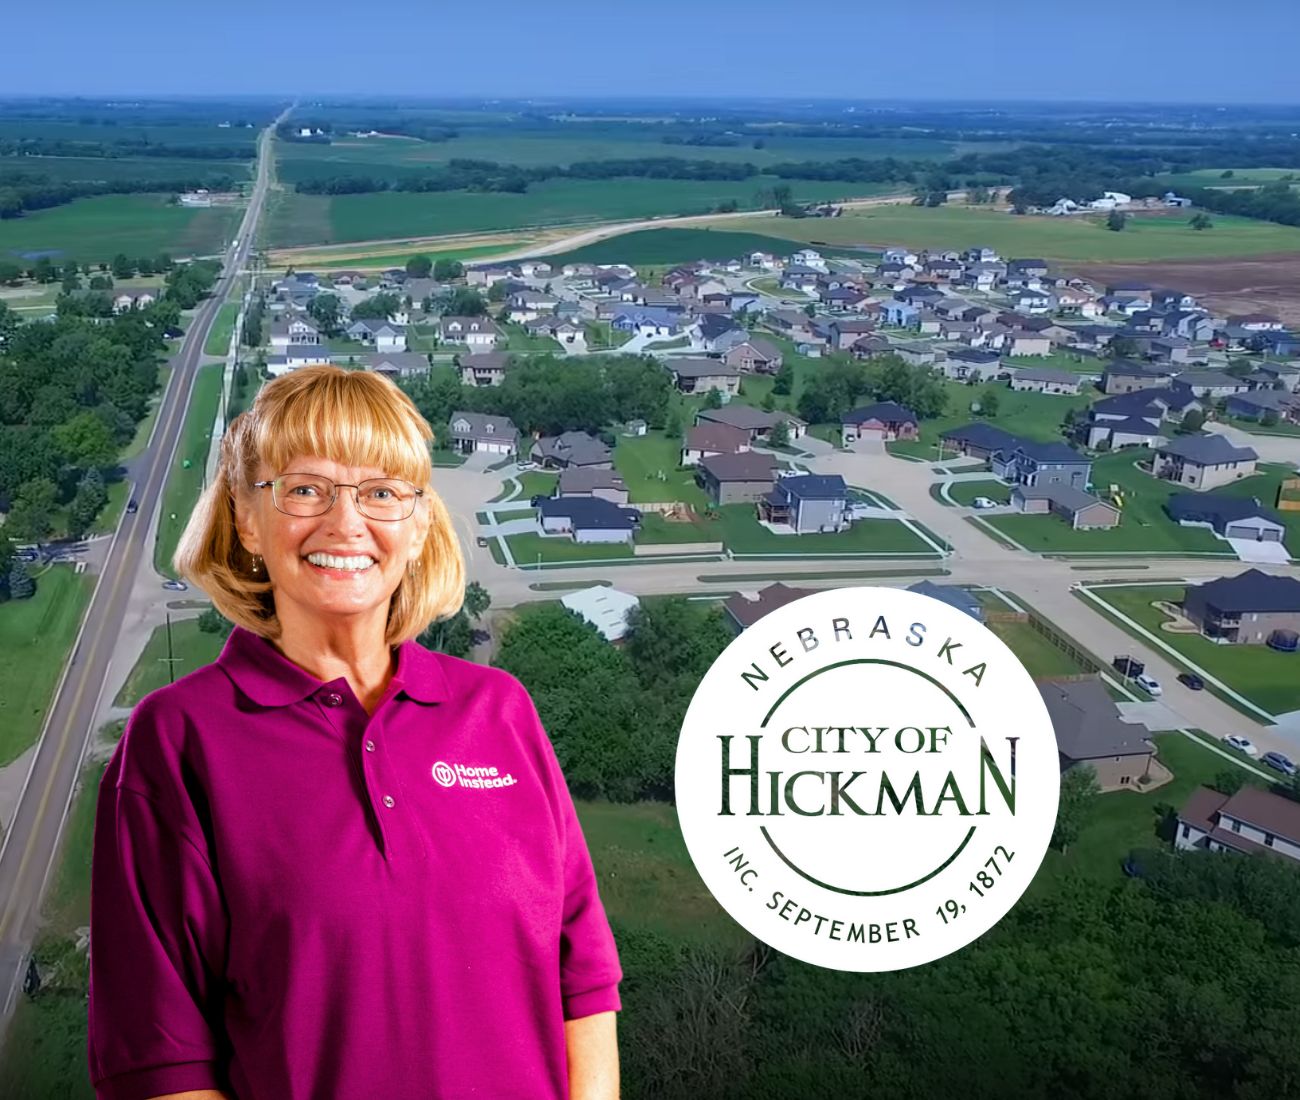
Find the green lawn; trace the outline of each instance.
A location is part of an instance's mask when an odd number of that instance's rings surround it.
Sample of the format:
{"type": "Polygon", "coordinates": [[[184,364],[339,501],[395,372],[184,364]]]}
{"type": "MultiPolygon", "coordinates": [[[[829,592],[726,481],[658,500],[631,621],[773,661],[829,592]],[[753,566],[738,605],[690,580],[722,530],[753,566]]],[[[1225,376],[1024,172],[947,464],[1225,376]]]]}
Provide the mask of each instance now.
{"type": "Polygon", "coordinates": [[[729,550],[738,555],[816,555],[897,554],[937,556],[932,548],[898,520],[863,520],[856,522],[846,532],[793,535],[777,535],[760,525],[753,504],[729,504],[719,508],[721,537],[729,550]]]}
{"type": "Polygon", "coordinates": [[[55,565],[36,575],[36,593],[29,599],[0,602],[0,651],[5,657],[0,663],[0,766],[11,763],[37,740],[56,686],[60,679],[94,587],[94,579],[88,574],[77,575],[69,565],[55,565]]]}
{"type": "MultiPolygon", "coordinates": [[[[1151,604],[1158,600],[1181,602],[1185,589],[1181,586],[1136,586],[1094,588],[1089,590],[1111,607],[1127,615],[1175,650],[1191,664],[1195,664],[1268,712],[1276,715],[1300,708],[1300,654],[1285,654],[1261,645],[1219,645],[1198,634],[1171,633],[1160,629],[1167,617],[1151,604]]],[[[1232,703],[1231,697],[1224,696],[1226,702],[1232,703]]]]}
{"type": "Polygon", "coordinates": [[[765,217],[745,220],[747,230],[807,242],[815,239],[829,244],[881,246],[900,243],[914,247],[963,248],[986,244],[1005,256],[1038,256],[1061,261],[1130,261],[1214,257],[1300,251],[1300,228],[1216,214],[1212,231],[1197,231],[1189,228],[1187,211],[1133,216],[1122,233],[1106,230],[1103,218],[1082,217],[1016,216],[1008,213],[957,206],[933,208],[891,205],[851,209],[835,220],[765,217]]]}
{"type": "MultiPolygon", "coordinates": [[[[552,495],[558,482],[558,473],[551,471],[527,471],[516,477],[521,489],[510,499],[528,501],[535,495],[552,495]]],[[[491,502],[498,502],[506,498],[508,490],[503,484],[503,489],[491,502]]]]}
{"type": "Polygon", "coordinates": [[[204,355],[225,357],[228,352],[233,331],[240,307],[240,301],[237,299],[224,303],[220,308],[209,334],[204,350],[204,355]]]}
{"type": "Polygon", "coordinates": [[[107,261],[120,252],[133,257],[168,252],[177,257],[219,253],[233,236],[243,209],[235,207],[189,208],[169,205],[167,195],[131,194],[78,199],[72,203],[0,221],[0,259],[48,253],[56,260],[71,258],[83,262],[107,261]]]}
{"type": "Polygon", "coordinates": [[[111,534],[117,525],[128,497],[130,486],[126,480],[113,480],[106,485],[108,498],[107,502],[96,518],[90,529],[90,534],[111,534]]]}
{"type": "MultiPolygon", "coordinates": [[[[1144,552],[1153,554],[1190,553],[1235,557],[1227,543],[1218,539],[1206,528],[1183,527],[1173,522],[1164,511],[1164,503],[1173,492],[1187,491],[1168,481],[1161,481],[1134,467],[1134,462],[1149,459],[1149,450],[1135,447],[1096,458],[1093,468],[1093,491],[1106,497],[1110,485],[1119,485],[1124,499],[1119,526],[1104,530],[1074,531],[1056,515],[1007,515],[987,517],[986,521],[1032,551],[1063,553],[1144,552]]],[[[1215,491],[1216,494],[1253,496],[1270,503],[1285,472],[1281,466],[1266,466],[1265,472],[1215,491]]],[[[1283,513],[1293,550],[1300,551],[1300,513],[1283,513]]]]}
{"type": "Polygon", "coordinates": [[[213,662],[220,653],[225,641],[219,635],[200,632],[197,618],[173,620],[171,627],[171,662],[176,674],[169,675],[167,628],[165,624],[155,628],[140,657],[114,701],[114,705],[120,707],[132,707],[146,695],[187,672],[213,662]]]}
{"type": "Polygon", "coordinates": [[[958,481],[951,484],[948,489],[950,499],[961,505],[970,506],[975,497],[983,496],[1003,504],[1010,501],[1010,487],[1003,482],[993,479],[974,481],[958,481]]]}
{"type": "Polygon", "coordinates": [[[506,351],[518,353],[557,353],[561,350],[559,343],[551,337],[532,334],[520,324],[500,322],[499,323],[507,337],[506,351]]]}
{"type": "Polygon", "coordinates": [[[1064,651],[1055,645],[1027,622],[1006,621],[988,623],[989,629],[1007,645],[1021,662],[1032,677],[1036,678],[1079,674],[1087,671],[1064,651]]]}
{"type": "MultiPolygon", "coordinates": [[[[997,413],[992,416],[977,417],[970,408],[990,386],[983,385],[969,386],[961,382],[945,381],[943,385],[947,398],[944,414],[938,418],[921,420],[918,440],[887,443],[889,453],[932,459],[939,458],[938,442],[942,432],[980,420],[1022,437],[1043,442],[1060,441],[1062,423],[1068,408],[1086,408],[1091,399],[1089,395],[1049,395],[1023,391],[1014,391],[1004,384],[992,386],[997,395],[997,413]]],[[[946,455],[951,456],[955,453],[949,448],[946,455]]]]}
{"type": "Polygon", "coordinates": [[[705,542],[718,542],[723,538],[719,523],[697,515],[689,521],[670,522],[658,513],[646,512],[643,516],[641,526],[636,541],[641,544],[659,544],[705,542]]]}
{"type": "Polygon", "coordinates": [[[577,543],[568,537],[544,536],[532,533],[523,533],[504,537],[517,564],[523,567],[531,567],[539,563],[616,559],[633,557],[631,545],[622,543],[606,544],[599,543],[591,544],[577,543]]]}
{"type": "Polygon", "coordinates": [[[679,469],[682,443],[676,438],[668,438],[661,430],[651,430],[642,436],[619,436],[613,457],[614,465],[628,487],[630,504],[665,501],[681,501],[701,511],[706,505],[706,497],[694,480],[694,468],[679,469]]]}
{"type": "Polygon", "coordinates": [[[633,338],[631,333],[612,329],[611,323],[604,321],[588,321],[583,325],[588,350],[615,350],[633,338]]]}
{"type": "Polygon", "coordinates": [[[176,577],[171,561],[181,533],[204,485],[205,469],[212,429],[220,400],[223,368],[221,364],[212,364],[200,368],[195,382],[180,441],[164,488],[154,552],[155,567],[166,576],[176,577]],[[187,459],[191,465],[187,468],[183,465],[187,459]]]}

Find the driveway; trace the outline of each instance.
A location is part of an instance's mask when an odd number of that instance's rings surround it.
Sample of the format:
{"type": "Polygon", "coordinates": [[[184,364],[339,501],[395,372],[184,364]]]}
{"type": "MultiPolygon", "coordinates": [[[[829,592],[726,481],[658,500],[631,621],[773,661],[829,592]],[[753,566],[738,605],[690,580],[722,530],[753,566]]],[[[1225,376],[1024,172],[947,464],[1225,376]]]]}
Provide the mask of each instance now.
{"type": "Polygon", "coordinates": [[[1284,543],[1251,539],[1226,539],[1242,562],[1261,564],[1286,565],[1291,560],[1284,543]]]}

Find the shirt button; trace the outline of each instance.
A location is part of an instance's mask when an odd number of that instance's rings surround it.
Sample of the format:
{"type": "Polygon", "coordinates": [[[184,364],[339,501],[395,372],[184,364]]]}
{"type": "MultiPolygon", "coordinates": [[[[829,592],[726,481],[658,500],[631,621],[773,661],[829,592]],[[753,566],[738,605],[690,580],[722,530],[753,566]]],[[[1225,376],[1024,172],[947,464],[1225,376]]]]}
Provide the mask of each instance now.
{"type": "Polygon", "coordinates": [[[365,747],[366,751],[371,752],[375,752],[375,744],[373,740],[367,739],[365,742],[365,747]]]}
{"type": "Polygon", "coordinates": [[[329,707],[337,707],[343,704],[343,698],[338,692],[330,692],[323,695],[322,700],[323,704],[329,707]]]}
{"type": "Polygon", "coordinates": [[[384,795],[383,801],[386,807],[391,808],[394,806],[394,801],[393,797],[389,795],[384,795]]]}

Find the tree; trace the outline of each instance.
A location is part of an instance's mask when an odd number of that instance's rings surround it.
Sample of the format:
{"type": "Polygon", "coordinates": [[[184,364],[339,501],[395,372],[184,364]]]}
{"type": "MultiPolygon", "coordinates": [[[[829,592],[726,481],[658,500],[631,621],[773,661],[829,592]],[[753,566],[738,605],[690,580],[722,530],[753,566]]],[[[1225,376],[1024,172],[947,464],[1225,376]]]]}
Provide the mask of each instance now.
{"type": "Polygon", "coordinates": [[[1205,420],[1205,415],[1201,410],[1193,408],[1184,413],[1181,419],[1180,430],[1185,433],[1196,433],[1202,430],[1205,420]]]}
{"type": "Polygon", "coordinates": [[[428,255],[420,254],[409,258],[405,266],[406,275],[411,278],[428,278],[433,268],[433,261],[428,255]]]}
{"type": "Polygon", "coordinates": [[[1108,343],[1108,350],[1113,358],[1128,358],[1136,356],[1139,352],[1138,344],[1134,338],[1126,336],[1116,336],[1108,343]]]}
{"type": "MultiPolygon", "coordinates": [[[[312,298],[307,307],[307,311],[326,337],[336,337],[342,328],[343,315],[341,298],[331,293],[319,293],[312,298]]],[[[359,303],[358,308],[366,303],[359,303]]],[[[259,328],[260,326],[260,310],[259,312],[259,328]]]]}
{"type": "Polygon", "coordinates": [[[1234,178],[1235,174],[1234,170],[1229,169],[1224,171],[1220,175],[1220,179],[1230,179],[1234,178]]]}
{"type": "Polygon", "coordinates": [[[816,308],[815,304],[810,302],[803,307],[803,312],[808,318],[813,319],[816,317],[816,308]]]}
{"type": "Polygon", "coordinates": [[[57,486],[50,478],[37,478],[24,483],[19,487],[16,500],[11,508],[4,528],[6,535],[21,542],[38,542],[49,537],[53,530],[53,520],[57,499],[57,486]]]}
{"type": "Polygon", "coordinates": [[[791,363],[784,362],[775,375],[771,393],[782,396],[791,395],[794,381],[794,369],[791,363]]]}
{"type": "Polygon", "coordinates": [[[92,467],[83,474],[68,510],[69,522],[68,534],[74,538],[81,538],[90,528],[107,501],[107,493],[99,468],[92,467]]]}
{"type": "Polygon", "coordinates": [[[1201,231],[1209,229],[1213,227],[1213,222],[1209,215],[1203,212],[1199,212],[1190,219],[1189,224],[1195,231],[1201,231]]]}
{"type": "Polygon", "coordinates": [[[1100,789],[1094,768],[1086,764],[1076,764],[1064,773],[1061,779],[1057,820],[1051,843],[1059,851],[1064,852],[1078,839],[1090,818],[1100,789]]]}
{"type": "Polygon", "coordinates": [[[998,414],[1000,400],[999,395],[997,390],[990,387],[982,392],[979,399],[980,409],[981,414],[988,417],[994,417],[998,414]]]}
{"type": "Polygon", "coordinates": [[[1232,768],[1222,770],[1216,773],[1211,784],[1214,790],[1229,797],[1237,793],[1245,784],[1245,776],[1241,769],[1232,768]]]}
{"type": "Polygon", "coordinates": [[[111,431],[102,419],[89,410],[78,414],[69,420],[54,427],[52,433],[68,464],[79,467],[97,467],[108,466],[115,461],[118,448],[111,431]]]}
{"type": "Polygon", "coordinates": [[[198,629],[202,632],[225,637],[229,635],[233,628],[233,623],[228,620],[214,607],[209,607],[201,613],[197,620],[198,629]]]}
{"type": "Polygon", "coordinates": [[[11,599],[29,599],[35,594],[35,584],[28,571],[25,563],[20,559],[14,558],[10,567],[8,575],[8,588],[11,599]]]}
{"type": "Polygon", "coordinates": [[[438,259],[432,268],[433,278],[441,282],[445,282],[463,277],[464,273],[463,264],[459,261],[448,259],[438,259]]]}
{"type": "Polygon", "coordinates": [[[505,280],[499,280],[492,283],[487,292],[487,301],[491,303],[499,303],[505,301],[507,297],[507,285],[505,280]]]}
{"type": "Polygon", "coordinates": [[[785,420],[779,420],[771,429],[769,433],[769,441],[772,446],[776,448],[786,447],[789,443],[789,423],[785,420]]]}
{"type": "Polygon", "coordinates": [[[487,311],[487,304],[479,293],[471,288],[462,287],[456,289],[449,299],[445,312],[450,315],[457,316],[483,316],[487,311]]]}
{"type": "Polygon", "coordinates": [[[1260,418],[1260,424],[1264,427],[1271,427],[1276,426],[1279,422],[1279,415],[1276,409],[1269,408],[1264,410],[1260,418]]]}
{"type": "Polygon", "coordinates": [[[118,253],[111,262],[112,273],[116,279],[128,279],[134,277],[136,271],[134,263],[124,253],[118,253]]]}
{"type": "Polygon", "coordinates": [[[769,412],[774,411],[776,405],[775,396],[770,388],[764,395],[760,404],[763,410],[769,412]]]}
{"type": "Polygon", "coordinates": [[[1105,223],[1108,230],[1115,231],[1122,231],[1127,226],[1127,215],[1122,211],[1115,209],[1110,212],[1105,223]]]}
{"type": "Polygon", "coordinates": [[[704,407],[708,409],[717,409],[723,405],[721,394],[715,386],[709,390],[705,398],[704,407]]]}

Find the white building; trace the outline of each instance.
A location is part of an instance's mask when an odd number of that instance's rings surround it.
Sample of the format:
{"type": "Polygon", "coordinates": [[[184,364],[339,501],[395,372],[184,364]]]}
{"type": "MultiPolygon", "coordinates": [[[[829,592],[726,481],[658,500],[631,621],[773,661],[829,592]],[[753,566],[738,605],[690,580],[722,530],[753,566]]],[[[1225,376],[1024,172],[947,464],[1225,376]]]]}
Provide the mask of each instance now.
{"type": "Polygon", "coordinates": [[[612,642],[622,639],[627,631],[627,613],[639,605],[639,600],[632,594],[606,586],[594,586],[567,594],[561,598],[564,605],[596,628],[607,641],[612,642]]]}

